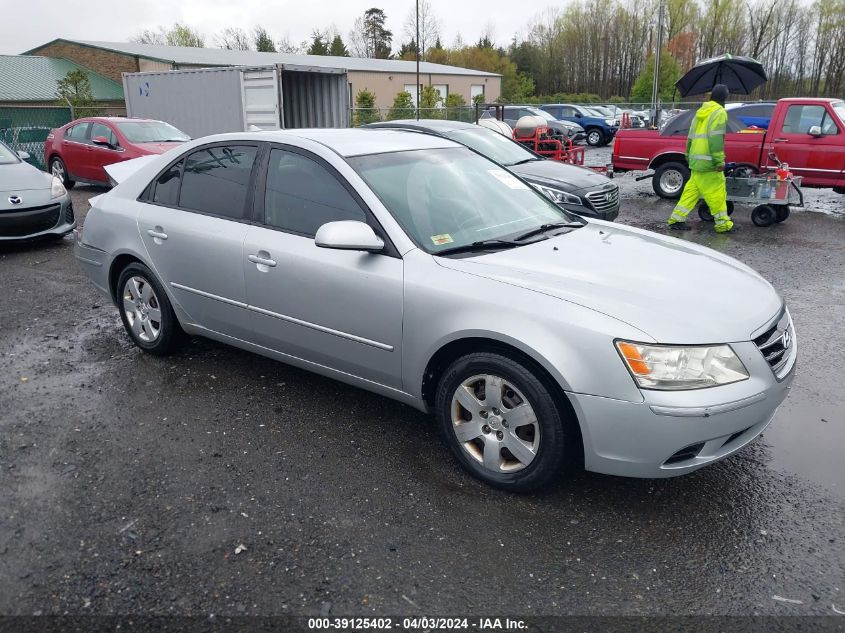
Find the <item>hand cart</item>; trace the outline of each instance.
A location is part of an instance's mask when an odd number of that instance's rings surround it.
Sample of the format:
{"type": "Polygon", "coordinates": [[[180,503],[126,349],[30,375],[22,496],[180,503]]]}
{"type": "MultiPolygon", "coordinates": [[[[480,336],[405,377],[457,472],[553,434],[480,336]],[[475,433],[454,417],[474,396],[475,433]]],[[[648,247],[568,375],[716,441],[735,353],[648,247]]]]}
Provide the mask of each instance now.
{"type": "MultiPolygon", "coordinates": [[[[802,177],[789,175],[785,178],[779,178],[772,172],[764,174],[756,174],[756,168],[748,165],[729,165],[726,168],[727,211],[730,216],[734,212],[734,204],[754,205],[751,215],[752,222],[758,227],[765,227],[785,221],[790,216],[790,205],[804,207],[803,193],[801,189],[802,177]]],[[[698,207],[699,217],[704,221],[712,222],[713,218],[707,205],[703,200],[698,207]]]]}

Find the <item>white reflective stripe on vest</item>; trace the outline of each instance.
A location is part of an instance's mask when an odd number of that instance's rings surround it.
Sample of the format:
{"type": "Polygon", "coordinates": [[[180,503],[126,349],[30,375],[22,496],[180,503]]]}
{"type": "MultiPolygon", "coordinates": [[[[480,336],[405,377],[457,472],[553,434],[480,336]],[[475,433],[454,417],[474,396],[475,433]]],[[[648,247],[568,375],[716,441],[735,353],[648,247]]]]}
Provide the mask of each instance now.
{"type": "Polygon", "coordinates": [[[713,159],[712,157],[708,155],[697,154],[693,154],[689,157],[695,159],[712,161],[713,159]]]}

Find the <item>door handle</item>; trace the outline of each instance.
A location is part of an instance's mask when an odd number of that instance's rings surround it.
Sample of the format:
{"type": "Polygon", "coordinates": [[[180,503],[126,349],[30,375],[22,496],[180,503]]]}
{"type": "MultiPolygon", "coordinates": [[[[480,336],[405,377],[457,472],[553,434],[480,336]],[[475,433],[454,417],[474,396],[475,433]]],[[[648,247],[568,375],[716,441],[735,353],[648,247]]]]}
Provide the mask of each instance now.
{"type": "Polygon", "coordinates": [[[162,227],[157,226],[155,229],[149,229],[147,232],[150,236],[157,240],[166,240],[168,237],[166,233],[164,233],[162,227]]]}
{"type": "Polygon", "coordinates": [[[274,267],[277,265],[276,261],[270,258],[268,253],[266,257],[260,256],[262,254],[250,254],[248,256],[248,260],[258,265],[261,265],[269,267],[274,267]]]}
{"type": "Polygon", "coordinates": [[[785,143],[789,141],[789,139],[783,138],[777,138],[779,139],[774,139],[774,143],[775,142],[785,143]]]}

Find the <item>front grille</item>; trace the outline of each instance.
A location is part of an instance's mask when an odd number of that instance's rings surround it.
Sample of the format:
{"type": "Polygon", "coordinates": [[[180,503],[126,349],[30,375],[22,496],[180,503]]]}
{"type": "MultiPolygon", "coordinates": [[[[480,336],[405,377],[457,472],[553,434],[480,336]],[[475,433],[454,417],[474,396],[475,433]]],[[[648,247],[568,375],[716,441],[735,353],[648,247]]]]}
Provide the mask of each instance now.
{"type": "Polygon", "coordinates": [[[761,335],[754,339],[755,344],[774,373],[778,375],[789,360],[794,338],[794,330],[788,314],[785,310],[782,315],[774,325],[761,335]]]}
{"type": "Polygon", "coordinates": [[[64,213],[66,223],[73,223],[75,219],[73,206],[72,202],[68,202],[68,204],[65,210],[65,215],[64,213]]]}
{"type": "Polygon", "coordinates": [[[40,207],[36,207],[14,212],[4,211],[0,212],[0,237],[20,237],[37,233],[53,228],[58,223],[61,211],[61,204],[55,204],[40,207]]]}
{"type": "Polygon", "coordinates": [[[615,184],[610,187],[605,186],[601,189],[586,193],[586,197],[595,210],[599,212],[604,213],[611,211],[618,210],[619,204],[619,189],[615,184]]]}

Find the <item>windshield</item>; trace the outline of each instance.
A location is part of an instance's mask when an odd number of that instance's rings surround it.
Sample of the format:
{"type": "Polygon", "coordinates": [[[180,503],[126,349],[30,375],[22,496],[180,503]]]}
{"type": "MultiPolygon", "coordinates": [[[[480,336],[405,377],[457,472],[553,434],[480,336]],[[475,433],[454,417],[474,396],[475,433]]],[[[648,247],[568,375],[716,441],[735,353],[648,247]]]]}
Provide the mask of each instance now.
{"type": "Polygon", "coordinates": [[[845,123],[845,102],[840,101],[833,103],[833,108],[835,112],[843,123],[845,123]]]}
{"type": "Polygon", "coordinates": [[[0,141],[0,164],[11,164],[19,162],[17,154],[6,145],[0,141]]]}
{"type": "Polygon", "coordinates": [[[476,151],[497,163],[508,166],[527,161],[536,160],[540,158],[520,144],[496,132],[484,128],[459,130],[448,133],[447,137],[476,151]]]}
{"type": "Polygon", "coordinates": [[[601,116],[613,116],[613,112],[607,108],[600,106],[592,106],[591,109],[596,112],[601,116]]]}
{"type": "Polygon", "coordinates": [[[484,240],[512,238],[548,223],[577,221],[575,217],[555,205],[544,196],[494,163],[465,148],[405,151],[355,157],[347,160],[380,198],[409,236],[424,250],[432,254],[484,240]]]}
{"type": "Polygon", "coordinates": [[[167,123],[159,121],[120,121],[115,124],[129,142],[136,143],[165,142],[165,141],[180,142],[190,141],[190,137],[171,125],[167,123]]]}

